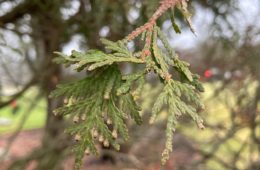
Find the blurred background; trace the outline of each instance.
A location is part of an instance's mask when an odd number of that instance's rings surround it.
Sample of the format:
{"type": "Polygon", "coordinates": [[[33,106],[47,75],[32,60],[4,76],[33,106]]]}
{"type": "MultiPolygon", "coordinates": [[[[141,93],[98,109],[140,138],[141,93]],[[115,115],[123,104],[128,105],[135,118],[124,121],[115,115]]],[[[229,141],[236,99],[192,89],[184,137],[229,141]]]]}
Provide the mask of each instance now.
{"type": "MultiPolygon", "coordinates": [[[[134,169],[157,170],[161,169],[168,170],[260,170],[260,19],[260,0],[191,0],[189,9],[193,14],[192,20],[198,36],[192,34],[181,15],[177,15],[177,23],[181,28],[183,34],[176,34],[173,30],[169,15],[165,14],[158,23],[163,29],[172,45],[184,60],[190,62],[192,71],[200,75],[205,88],[202,98],[206,106],[201,115],[205,121],[206,130],[200,131],[190,119],[182,118],[173,139],[174,145],[173,152],[166,166],[160,166],[160,154],[164,146],[164,116],[166,112],[162,110],[162,115],[155,126],[149,126],[146,120],[140,128],[130,123],[131,140],[125,145],[120,153],[109,150],[103,150],[99,158],[90,156],[85,158],[83,169],[94,170],[127,170],[134,169]]],[[[59,82],[68,82],[83,77],[86,73],[77,73],[72,69],[52,63],[53,51],[61,51],[69,55],[72,50],[85,51],[92,48],[103,49],[98,38],[103,37],[113,40],[118,40],[123,38],[135,28],[144,24],[158,7],[159,0],[0,0],[0,160],[1,164],[0,170],[11,169],[21,170],[26,169],[49,170],[63,169],[68,170],[73,169],[73,158],[68,137],[64,133],[64,127],[68,126],[66,119],[53,116],[52,112],[61,102],[57,99],[48,98],[49,94],[59,82]]],[[[141,100],[144,120],[148,117],[155,98],[162,88],[157,81],[151,80],[145,86],[141,100]]],[[[123,71],[136,69],[125,63],[122,67],[123,71]]],[[[138,48],[134,41],[130,48],[138,48]]]]}

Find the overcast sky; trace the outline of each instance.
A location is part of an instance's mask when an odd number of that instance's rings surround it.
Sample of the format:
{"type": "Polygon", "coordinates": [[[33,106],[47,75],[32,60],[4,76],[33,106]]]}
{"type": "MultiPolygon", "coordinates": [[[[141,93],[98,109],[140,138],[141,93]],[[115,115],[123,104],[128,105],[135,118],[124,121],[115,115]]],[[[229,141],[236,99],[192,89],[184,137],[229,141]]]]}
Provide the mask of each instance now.
{"type": "MultiPolygon", "coordinates": [[[[172,38],[170,39],[172,46],[177,47],[183,47],[183,44],[185,44],[185,48],[191,48],[195,47],[198,43],[202,42],[208,35],[208,31],[213,19],[213,15],[209,9],[199,8],[199,6],[196,6],[197,9],[192,20],[196,30],[197,36],[196,36],[187,29],[183,30],[182,34],[175,34],[171,26],[171,22],[165,22],[164,26],[164,30],[170,32],[172,38]]],[[[238,0],[238,8],[241,10],[235,14],[235,18],[229,20],[235,25],[235,27],[238,31],[243,32],[245,28],[245,26],[252,25],[258,26],[260,29],[260,0],[238,0]]],[[[76,34],[71,42],[66,45],[63,51],[64,53],[69,54],[72,49],[81,50],[79,45],[83,38],[76,34]]],[[[137,18],[138,14],[133,11],[131,15],[133,18],[137,18]]],[[[73,6],[75,7],[78,5],[76,4],[73,6]]],[[[228,31],[227,34],[228,36],[228,31]]],[[[260,36],[259,39],[260,41],[260,36]]]]}

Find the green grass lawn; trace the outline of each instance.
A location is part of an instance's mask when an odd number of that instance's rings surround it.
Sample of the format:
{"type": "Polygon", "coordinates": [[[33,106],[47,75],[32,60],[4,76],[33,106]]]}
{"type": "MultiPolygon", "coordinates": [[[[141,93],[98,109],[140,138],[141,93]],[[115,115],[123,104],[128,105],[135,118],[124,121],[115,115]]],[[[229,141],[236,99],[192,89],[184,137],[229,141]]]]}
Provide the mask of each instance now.
{"type": "Polygon", "coordinates": [[[39,128],[43,127],[46,119],[46,103],[44,99],[40,99],[36,102],[35,103],[35,98],[37,94],[37,88],[31,88],[26,94],[17,100],[17,104],[19,108],[18,112],[14,115],[12,113],[12,107],[10,106],[5,107],[2,109],[0,109],[0,119],[8,119],[12,122],[11,123],[7,125],[0,125],[0,134],[6,133],[14,131],[18,128],[23,116],[29,114],[29,115],[26,121],[23,126],[22,130],[28,129],[32,129],[39,128]],[[33,110],[30,111],[32,112],[28,112],[28,107],[34,102],[35,106],[33,110]]]}

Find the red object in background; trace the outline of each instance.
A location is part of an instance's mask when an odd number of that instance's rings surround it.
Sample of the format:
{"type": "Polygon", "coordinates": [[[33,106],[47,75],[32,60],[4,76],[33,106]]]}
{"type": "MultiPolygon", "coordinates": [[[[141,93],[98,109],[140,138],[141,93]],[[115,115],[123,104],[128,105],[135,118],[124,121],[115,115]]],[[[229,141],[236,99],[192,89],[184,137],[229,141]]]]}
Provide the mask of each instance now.
{"type": "Polygon", "coordinates": [[[16,100],[13,100],[10,104],[12,108],[16,108],[17,107],[17,103],[16,100]]]}
{"type": "Polygon", "coordinates": [[[13,100],[10,104],[10,105],[12,109],[12,113],[14,116],[17,112],[18,114],[18,112],[20,109],[19,105],[18,105],[16,100],[13,100]]]}
{"type": "Polygon", "coordinates": [[[213,76],[211,75],[213,75],[211,70],[207,69],[209,70],[206,70],[204,73],[204,77],[209,78],[213,76]]]}

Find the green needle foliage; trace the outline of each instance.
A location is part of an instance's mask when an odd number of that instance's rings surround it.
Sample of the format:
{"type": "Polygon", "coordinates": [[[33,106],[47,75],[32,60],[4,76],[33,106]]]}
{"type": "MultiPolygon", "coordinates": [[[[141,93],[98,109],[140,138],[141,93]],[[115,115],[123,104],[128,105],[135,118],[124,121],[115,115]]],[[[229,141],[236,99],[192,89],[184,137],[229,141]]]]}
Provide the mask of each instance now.
{"type": "Polygon", "coordinates": [[[71,83],[60,85],[58,87],[51,95],[52,97],[65,96],[66,98],[66,105],[53,111],[57,114],[67,115],[69,114],[73,116],[73,120],[75,124],[67,129],[67,132],[74,136],[78,143],[75,147],[76,157],[76,167],[79,168],[85,152],[87,154],[92,153],[97,155],[97,150],[95,146],[95,140],[97,140],[107,147],[111,144],[116,150],[120,149],[119,145],[116,141],[117,133],[122,136],[124,140],[128,140],[128,130],[124,120],[129,117],[133,118],[137,124],[143,123],[139,114],[140,109],[134,101],[132,96],[128,93],[120,95],[117,95],[117,89],[121,87],[124,83],[121,74],[116,65],[115,65],[101,69],[92,76],[88,76],[84,79],[71,83]]]}
{"type": "MultiPolygon", "coordinates": [[[[165,164],[172,149],[172,143],[173,133],[178,122],[178,118],[184,114],[186,114],[194,120],[200,128],[203,128],[203,122],[196,111],[203,109],[203,105],[200,100],[199,93],[204,90],[198,79],[198,75],[193,74],[189,69],[189,64],[181,60],[171,47],[167,39],[156,24],[156,20],[169,9],[174,7],[178,8],[189,18],[185,19],[190,23],[189,16],[186,7],[186,1],[162,0],[160,6],[147,24],[138,28],[121,41],[114,42],[104,39],[101,40],[107,50],[106,52],[98,50],[90,50],[85,53],[73,51],[69,57],[56,51],[58,57],[54,60],[58,63],[64,64],[67,66],[73,65],[77,71],[88,70],[86,78],[71,83],[59,85],[55,91],[54,90],[50,97],[58,97],[63,96],[66,100],[64,106],[56,109],[53,113],[61,115],[72,115],[75,124],[67,129],[67,132],[74,136],[77,142],[74,148],[76,156],[76,169],[80,169],[82,159],[85,154],[98,154],[96,143],[101,143],[106,147],[112,145],[117,151],[120,148],[117,142],[118,135],[125,140],[129,139],[126,119],[131,118],[138,124],[143,123],[140,114],[141,109],[135,100],[141,91],[148,73],[153,72],[158,75],[160,82],[165,86],[153,105],[150,123],[153,123],[163,107],[167,107],[168,111],[166,131],[166,140],[165,149],[162,155],[162,163],[165,164]],[[143,65],[143,70],[123,76],[118,65],[122,62],[134,64],[143,65]],[[127,47],[127,43],[132,40],[139,37],[141,34],[140,41],[144,41],[144,48],[140,51],[131,52],[127,47]],[[174,69],[178,75],[171,75],[170,70],[174,69]],[[158,46],[158,41],[162,41],[163,47],[158,46]]],[[[176,25],[174,22],[175,30],[178,30],[176,25]]]]}

